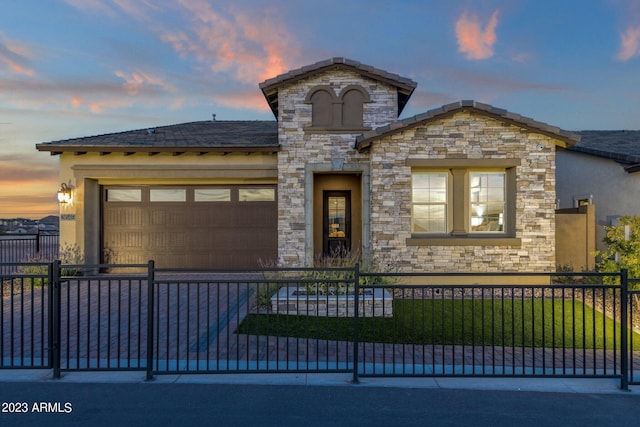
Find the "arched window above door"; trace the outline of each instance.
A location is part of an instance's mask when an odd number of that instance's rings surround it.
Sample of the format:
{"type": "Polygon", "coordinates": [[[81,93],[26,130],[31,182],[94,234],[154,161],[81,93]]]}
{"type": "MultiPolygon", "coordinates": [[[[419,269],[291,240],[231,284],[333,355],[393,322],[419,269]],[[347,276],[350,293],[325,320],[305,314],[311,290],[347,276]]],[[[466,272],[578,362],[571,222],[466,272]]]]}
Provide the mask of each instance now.
{"type": "Polygon", "coordinates": [[[312,111],[311,118],[311,128],[315,128],[324,130],[345,131],[360,131],[364,130],[364,103],[370,102],[370,97],[367,91],[360,86],[352,85],[345,87],[337,97],[332,87],[323,85],[312,88],[306,96],[305,103],[311,104],[312,111]]]}
{"type": "Polygon", "coordinates": [[[334,116],[333,112],[334,108],[334,104],[338,102],[337,98],[332,88],[328,86],[320,86],[314,88],[309,92],[305,101],[312,105],[312,126],[314,127],[329,128],[334,127],[334,116]]]}
{"type": "Polygon", "coordinates": [[[369,94],[362,88],[358,86],[352,85],[345,88],[341,93],[339,98],[342,102],[342,117],[341,124],[343,128],[363,128],[364,102],[370,102],[369,94]]]}

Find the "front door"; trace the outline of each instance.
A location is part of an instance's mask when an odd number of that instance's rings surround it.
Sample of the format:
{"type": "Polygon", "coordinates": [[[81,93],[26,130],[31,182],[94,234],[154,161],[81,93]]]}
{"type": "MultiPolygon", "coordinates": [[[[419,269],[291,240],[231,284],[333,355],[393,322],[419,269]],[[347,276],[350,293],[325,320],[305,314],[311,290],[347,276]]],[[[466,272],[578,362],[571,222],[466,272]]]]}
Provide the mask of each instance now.
{"type": "Polygon", "coordinates": [[[341,256],[348,255],[351,251],[351,191],[323,191],[323,252],[325,256],[341,256]]]}

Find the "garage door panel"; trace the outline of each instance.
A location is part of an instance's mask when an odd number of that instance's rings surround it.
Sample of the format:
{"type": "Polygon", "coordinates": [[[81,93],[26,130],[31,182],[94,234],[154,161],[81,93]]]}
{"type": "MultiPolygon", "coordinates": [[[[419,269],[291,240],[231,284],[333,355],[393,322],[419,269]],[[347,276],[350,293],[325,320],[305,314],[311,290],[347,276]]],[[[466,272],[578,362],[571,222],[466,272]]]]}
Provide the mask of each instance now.
{"type": "Polygon", "coordinates": [[[229,204],[217,203],[210,203],[206,204],[197,204],[195,209],[189,211],[188,215],[190,219],[190,224],[195,227],[201,227],[205,228],[216,227],[233,227],[235,223],[234,215],[235,211],[233,207],[229,204]]]}
{"type": "Polygon", "coordinates": [[[133,251],[129,251],[122,249],[113,252],[110,256],[108,262],[112,264],[146,264],[149,259],[147,255],[139,250],[133,251]]]}
{"type": "Polygon", "coordinates": [[[166,252],[177,252],[186,246],[186,237],[184,232],[176,230],[174,231],[160,230],[158,231],[152,231],[148,233],[149,239],[149,245],[151,250],[157,252],[165,251],[166,252]]]}
{"type": "Polygon", "coordinates": [[[120,230],[109,233],[104,239],[106,246],[111,247],[134,248],[138,249],[147,245],[147,233],[133,229],[129,230],[125,228],[120,229],[120,230]]]}
{"type": "Polygon", "coordinates": [[[120,206],[105,211],[103,220],[105,225],[133,226],[138,227],[146,225],[148,213],[140,206],[120,206]]]}
{"type": "Polygon", "coordinates": [[[176,207],[169,205],[167,206],[154,206],[151,211],[150,226],[170,227],[184,227],[187,223],[187,211],[186,207],[176,207]]]}
{"type": "Polygon", "coordinates": [[[248,204],[242,209],[237,209],[236,223],[239,225],[243,225],[247,227],[256,228],[265,227],[271,225],[277,219],[276,215],[277,211],[275,204],[269,203],[265,203],[264,205],[248,204]]]}
{"type": "MultiPolygon", "coordinates": [[[[159,268],[256,268],[259,260],[271,260],[277,258],[277,207],[275,202],[238,202],[238,187],[227,187],[230,196],[218,201],[194,201],[194,191],[200,187],[193,186],[186,189],[188,195],[183,203],[169,202],[149,202],[149,188],[145,188],[139,203],[108,202],[103,198],[103,244],[116,254],[118,262],[146,263],[150,259],[154,259],[159,268]]],[[[266,187],[258,185],[257,189],[266,187]]]]}

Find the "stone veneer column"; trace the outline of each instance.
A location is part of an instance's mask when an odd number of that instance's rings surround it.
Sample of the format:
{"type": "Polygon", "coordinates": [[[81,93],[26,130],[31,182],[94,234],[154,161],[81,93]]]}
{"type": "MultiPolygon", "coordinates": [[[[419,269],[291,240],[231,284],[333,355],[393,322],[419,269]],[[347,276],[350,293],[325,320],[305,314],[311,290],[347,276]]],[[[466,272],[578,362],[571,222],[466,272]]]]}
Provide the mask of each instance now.
{"type": "MultiPolygon", "coordinates": [[[[322,85],[329,86],[338,94],[348,85],[356,85],[368,91],[372,102],[364,104],[363,122],[366,128],[373,128],[386,125],[397,118],[397,91],[392,87],[380,82],[364,77],[358,73],[342,69],[334,69],[305,78],[280,88],[278,94],[278,128],[281,150],[278,154],[278,258],[279,265],[292,267],[309,266],[313,259],[312,222],[312,206],[313,186],[312,181],[314,172],[325,172],[335,170],[334,159],[344,159],[344,164],[339,172],[351,172],[368,170],[369,157],[367,153],[359,153],[353,148],[356,136],[363,131],[341,133],[334,130],[326,131],[311,128],[311,105],[304,102],[306,95],[312,88],[322,85]]],[[[364,233],[369,231],[363,229],[363,242],[370,239],[364,233]]],[[[369,198],[363,193],[363,202],[369,198]]],[[[363,215],[369,210],[363,206],[363,215]]]]}

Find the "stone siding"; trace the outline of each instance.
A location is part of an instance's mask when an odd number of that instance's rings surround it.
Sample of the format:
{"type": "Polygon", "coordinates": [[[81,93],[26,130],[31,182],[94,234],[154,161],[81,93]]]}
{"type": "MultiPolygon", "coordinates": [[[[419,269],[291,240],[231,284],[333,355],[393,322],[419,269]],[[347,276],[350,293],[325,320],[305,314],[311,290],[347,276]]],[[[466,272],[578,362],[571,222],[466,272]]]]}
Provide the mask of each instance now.
{"type": "Polygon", "coordinates": [[[278,234],[279,264],[289,266],[309,265],[313,257],[311,246],[305,243],[308,229],[311,225],[305,209],[305,173],[307,166],[332,168],[332,159],[343,159],[345,164],[368,164],[369,155],[358,153],[354,148],[355,138],[360,132],[345,133],[325,132],[309,129],[312,122],[312,107],[304,101],[311,88],[323,85],[333,88],[337,96],[348,85],[357,85],[367,90],[372,101],[364,104],[363,125],[368,128],[374,128],[386,125],[397,118],[397,93],[395,89],[378,81],[365,78],[357,73],[344,70],[333,70],[300,80],[279,90],[278,97],[278,115],[279,141],[282,149],[278,154],[278,170],[279,174],[278,195],[279,210],[278,215],[278,234]]]}
{"type": "Polygon", "coordinates": [[[522,129],[482,115],[462,111],[452,116],[430,122],[374,142],[370,152],[371,160],[371,240],[372,250],[378,260],[401,265],[404,271],[465,272],[535,272],[555,270],[555,141],[549,137],[522,129]],[[409,246],[406,241],[411,237],[411,167],[407,165],[407,159],[520,159],[520,166],[516,167],[515,237],[521,240],[521,245],[476,246],[462,245],[437,246],[433,245],[409,246]]]}
{"type": "Polygon", "coordinates": [[[521,128],[487,116],[463,110],[441,119],[433,119],[425,123],[374,141],[369,152],[360,153],[354,149],[355,138],[360,132],[340,132],[311,129],[311,105],[304,100],[311,89],[320,85],[332,87],[337,95],[348,85],[359,85],[368,91],[372,102],[364,104],[364,127],[374,129],[397,120],[397,93],[395,88],[346,70],[330,70],[296,81],[279,89],[278,102],[280,151],[278,155],[278,264],[285,266],[312,265],[313,247],[310,230],[313,226],[309,190],[314,171],[341,173],[340,159],[351,172],[360,165],[368,176],[363,173],[363,200],[370,200],[363,223],[367,223],[364,250],[383,263],[393,263],[405,271],[528,272],[551,271],[555,269],[555,140],[548,136],[521,128]],[[515,233],[512,240],[518,239],[518,243],[487,245],[408,245],[411,235],[411,168],[407,163],[407,159],[520,159],[516,168],[515,233]]]}

